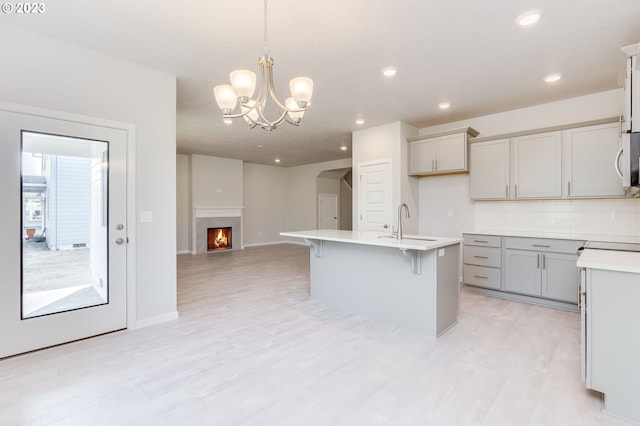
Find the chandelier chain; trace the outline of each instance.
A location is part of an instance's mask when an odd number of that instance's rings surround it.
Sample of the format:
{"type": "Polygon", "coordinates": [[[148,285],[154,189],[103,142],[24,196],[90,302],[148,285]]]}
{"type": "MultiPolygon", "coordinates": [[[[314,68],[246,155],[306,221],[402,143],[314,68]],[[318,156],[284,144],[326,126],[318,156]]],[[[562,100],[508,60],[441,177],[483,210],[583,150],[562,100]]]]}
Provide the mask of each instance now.
{"type": "Polygon", "coordinates": [[[268,54],[268,41],[267,24],[268,26],[267,17],[267,0],[264,0],[264,50],[265,54],[268,54]]]}

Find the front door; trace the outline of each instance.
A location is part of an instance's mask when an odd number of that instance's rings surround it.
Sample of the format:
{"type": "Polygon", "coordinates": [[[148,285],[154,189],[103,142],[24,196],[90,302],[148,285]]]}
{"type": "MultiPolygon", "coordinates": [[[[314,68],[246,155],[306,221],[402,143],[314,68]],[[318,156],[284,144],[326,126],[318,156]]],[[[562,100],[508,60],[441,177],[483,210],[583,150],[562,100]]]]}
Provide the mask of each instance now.
{"type": "Polygon", "coordinates": [[[0,290],[0,358],[126,328],[126,150],[127,136],[124,130],[12,112],[0,112],[0,194],[3,204],[0,215],[0,263],[2,274],[0,290]]]}

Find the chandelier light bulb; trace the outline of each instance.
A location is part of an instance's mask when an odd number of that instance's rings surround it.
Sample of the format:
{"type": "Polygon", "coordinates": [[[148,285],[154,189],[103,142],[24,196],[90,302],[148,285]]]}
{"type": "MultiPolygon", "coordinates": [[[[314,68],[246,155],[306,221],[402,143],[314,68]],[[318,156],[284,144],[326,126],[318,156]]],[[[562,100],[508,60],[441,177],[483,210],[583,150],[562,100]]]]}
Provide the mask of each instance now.
{"type": "Polygon", "coordinates": [[[256,84],[256,74],[250,71],[246,70],[236,70],[230,73],[231,86],[232,86],[239,99],[242,103],[246,103],[253,95],[255,90],[256,84]]]}
{"type": "Polygon", "coordinates": [[[290,88],[292,96],[300,108],[305,108],[311,99],[313,92],[313,82],[310,78],[304,77],[296,77],[290,81],[290,88]]]}
{"type": "Polygon", "coordinates": [[[237,96],[233,88],[229,85],[221,85],[214,87],[214,94],[216,101],[218,105],[225,115],[229,114],[235,109],[237,102],[237,96]]]}
{"type": "Polygon", "coordinates": [[[288,111],[288,114],[295,123],[299,123],[302,118],[304,114],[304,110],[301,110],[296,102],[293,97],[290,97],[285,100],[285,105],[288,111]]]}

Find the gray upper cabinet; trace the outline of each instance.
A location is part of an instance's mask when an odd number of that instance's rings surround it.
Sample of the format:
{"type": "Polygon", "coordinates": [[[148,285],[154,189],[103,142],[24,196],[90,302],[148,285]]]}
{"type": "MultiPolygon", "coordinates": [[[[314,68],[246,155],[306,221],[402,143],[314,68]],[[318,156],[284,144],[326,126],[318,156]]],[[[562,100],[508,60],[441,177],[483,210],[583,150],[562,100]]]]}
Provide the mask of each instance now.
{"type": "Polygon", "coordinates": [[[583,197],[624,196],[625,192],[621,181],[616,174],[613,164],[614,159],[621,146],[619,123],[609,123],[607,124],[570,129],[563,132],[563,142],[567,160],[567,181],[566,186],[567,196],[574,198],[583,197]]]}
{"type": "Polygon", "coordinates": [[[561,126],[536,133],[525,134],[521,133],[479,139],[470,144],[470,198],[478,200],[551,199],[565,198],[609,198],[626,196],[625,192],[613,166],[614,159],[621,145],[618,122],[607,119],[571,126],[561,126]]]}
{"type": "Polygon", "coordinates": [[[422,176],[438,174],[461,173],[468,171],[467,156],[467,136],[473,137],[479,133],[470,128],[462,128],[435,135],[423,136],[408,138],[408,161],[409,175],[418,176],[422,176]]]}
{"type": "Polygon", "coordinates": [[[528,198],[560,198],[562,194],[562,176],[561,172],[562,158],[562,146],[561,131],[550,132],[516,137],[512,139],[513,155],[513,175],[514,197],[519,199],[528,198]]]}
{"type": "Polygon", "coordinates": [[[509,150],[510,142],[508,138],[469,144],[470,156],[470,195],[472,199],[480,199],[495,200],[508,199],[510,194],[509,182],[510,170],[510,163],[509,150]]]}

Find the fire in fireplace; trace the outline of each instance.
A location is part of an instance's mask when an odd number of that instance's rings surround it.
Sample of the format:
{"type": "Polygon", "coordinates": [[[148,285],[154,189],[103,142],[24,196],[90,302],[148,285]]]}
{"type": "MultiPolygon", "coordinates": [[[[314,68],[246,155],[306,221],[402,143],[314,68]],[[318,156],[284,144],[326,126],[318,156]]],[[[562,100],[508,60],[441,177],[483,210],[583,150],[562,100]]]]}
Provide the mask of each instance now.
{"type": "Polygon", "coordinates": [[[207,250],[209,251],[228,250],[232,248],[232,227],[223,227],[221,228],[208,228],[207,237],[207,250]]]}

